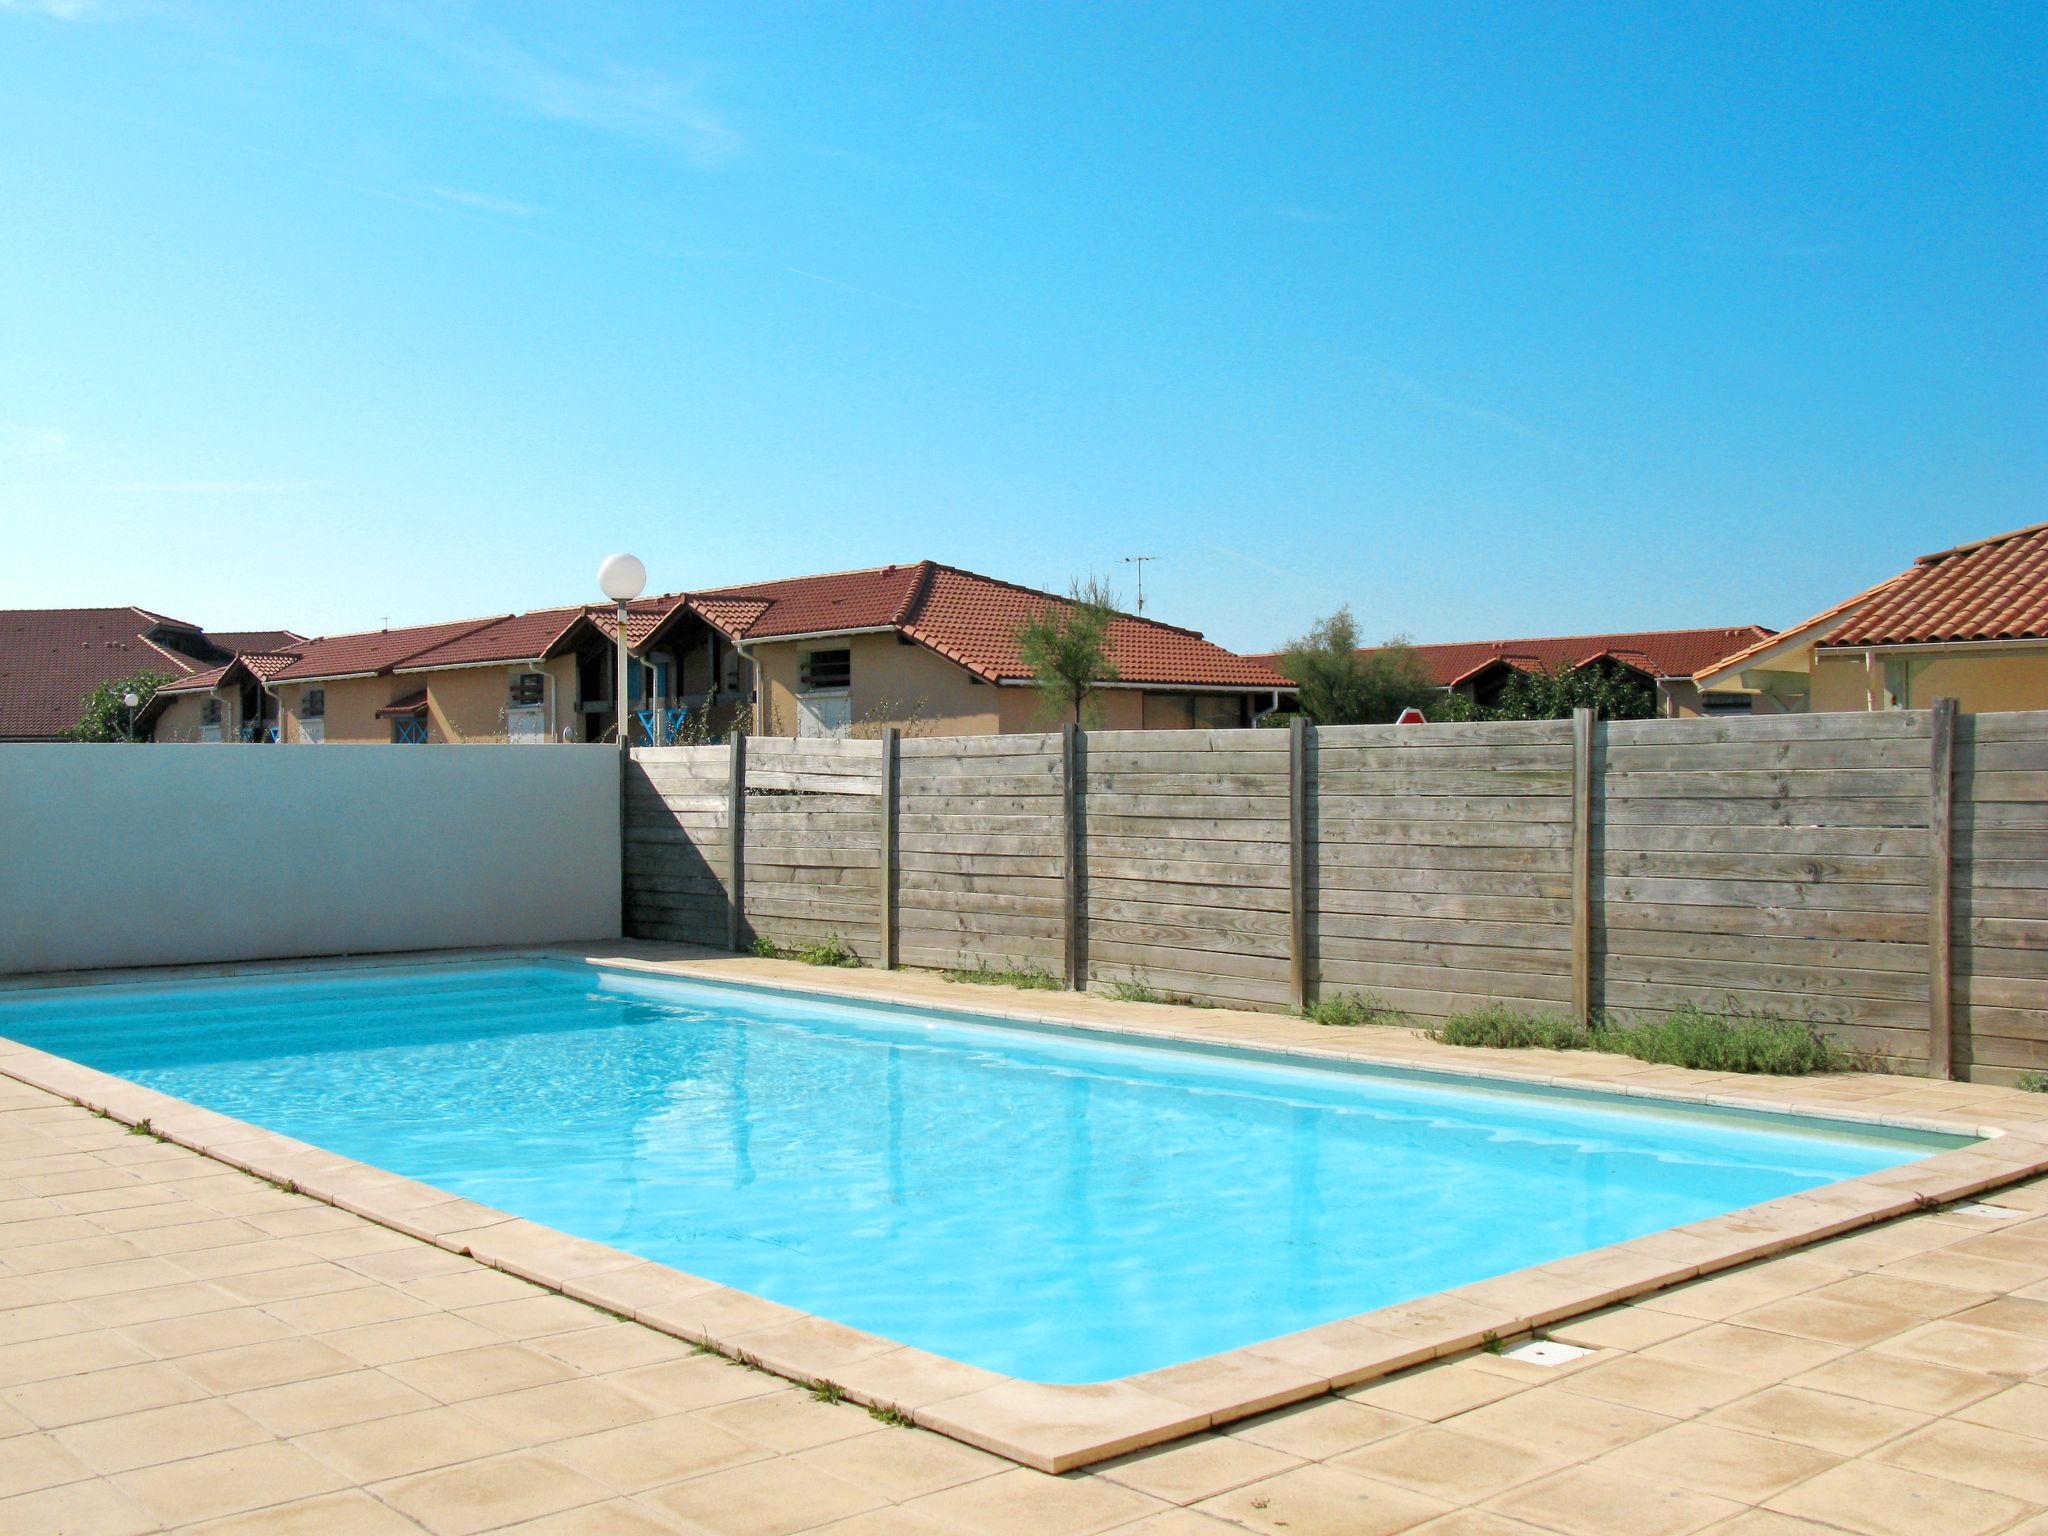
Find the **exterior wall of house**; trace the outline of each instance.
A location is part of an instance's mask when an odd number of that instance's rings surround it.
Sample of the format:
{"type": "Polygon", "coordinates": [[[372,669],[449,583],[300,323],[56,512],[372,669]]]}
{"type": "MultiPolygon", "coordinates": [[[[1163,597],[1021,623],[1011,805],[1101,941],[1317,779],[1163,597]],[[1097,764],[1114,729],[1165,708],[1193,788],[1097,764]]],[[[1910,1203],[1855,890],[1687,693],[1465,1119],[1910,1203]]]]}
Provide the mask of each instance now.
{"type": "Polygon", "coordinates": [[[324,742],[387,743],[391,740],[391,721],[376,718],[376,710],[418,689],[419,684],[401,676],[374,677],[329,679],[323,682],[279,684],[277,688],[283,711],[281,738],[285,743],[304,743],[307,739],[300,711],[307,687],[325,688],[325,712],[322,727],[324,742]]]}
{"type": "Polygon", "coordinates": [[[1889,656],[1878,648],[1874,668],[1866,667],[1864,651],[1817,651],[1813,671],[1813,708],[1817,711],[1858,711],[1885,706],[1872,695],[1890,684],[1903,684],[1903,692],[1894,702],[1896,708],[1928,708],[1936,698],[1955,697],[1961,710],[1972,713],[2048,708],[2048,644],[2039,649],[1956,647],[1945,651],[1907,652],[1889,656]]]}
{"type": "Polygon", "coordinates": [[[528,663],[493,663],[414,674],[398,673],[394,679],[409,684],[399,694],[416,691],[422,684],[427,688],[429,736],[431,741],[455,743],[502,742],[508,738],[506,713],[513,679],[524,672],[539,671],[548,678],[545,697],[551,709],[548,739],[558,741],[563,727],[577,728],[575,657],[562,655],[538,666],[528,663]]]}
{"type": "MultiPolygon", "coordinates": [[[[1067,723],[1066,719],[1052,714],[1036,688],[1025,686],[1009,686],[995,690],[1000,696],[1000,730],[1005,733],[1030,733],[1056,729],[1067,723]]],[[[1146,728],[1144,692],[1132,689],[1105,689],[1097,692],[1090,729],[1133,730],[1146,728]]]]}
{"type": "Polygon", "coordinates": [[[924,647],[901,644],[894,634],[870,634],[823,640],[762,644],[748,648],[760,667],[760,698],[766,710],[760,733],[773,736],[798,735],[798,679],[801,653],[813,650],[847,648],[851,654],[850,715],[855,734],[868,734],[889,724],[924,735],[995,734],[1003,704],[998,695],[1012,691],[977,682],[969,672],[924,647]]]}
{"type": "MultiPolygon", "coordinates": [[[[197,743],[200,739],[205,704],[209,696],[201,694],[176,695],[171,703],[166,704],[152,729],[152,740],[162,743],[197,743]]],[[[222,700],[224,720],[232,701],[222,700]]]]}

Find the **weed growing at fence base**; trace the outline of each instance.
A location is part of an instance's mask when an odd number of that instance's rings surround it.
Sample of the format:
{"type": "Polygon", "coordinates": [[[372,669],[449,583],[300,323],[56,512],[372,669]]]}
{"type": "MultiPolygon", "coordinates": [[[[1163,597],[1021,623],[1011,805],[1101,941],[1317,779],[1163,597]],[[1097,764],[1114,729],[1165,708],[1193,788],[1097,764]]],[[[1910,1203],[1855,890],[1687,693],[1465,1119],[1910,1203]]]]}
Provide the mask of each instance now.
{"type": "Polygon", "coordinates": [[[2022,1091],[2041,1093],[2048,1093],[2048,1073],[2036,1072],[2029,1072],[2020,1076],[2016,1081],[2015,1086],[2022,1091]]]}
{"type": "Polygon", "coordinates": [[[1337,1027],[1399,1024],[1407,1017],[1374,993],[1349,992],[1316,999],[1304,1004],[1302,1016],[1321,1025],[1337,1027]]]}
{"type": "Polygon", "coordinates": [[[792,947],[779,946],[765,936],[755,938],[751,952],[759,958],[789,959],[816,966],[851,968],[860,968],[864,963],[842,937],[835,933],[824,938],[808,941],[792,947]]]}
{"type": "Polygon", "coordinates": [[[1169,1005],[1207,1009],[1218,1006],[1213,1000],[1195,995],[1166,992],[1152,986],[1142,973],[1134,973],[1129,979],[1108,982],[1103,993],[1115,1001],[1169,1005]]]}
{"type": "Polygon", "coordinates": [[[1060,981],[1043,969],[1029,964],[1007,967],[989,967],[986,962],[978,962],[973,969],[951,969],[940,972],[945,979],[953,983],[984,985],[1000,985],[1032,990],[1060,990],[1060,981]]]}
{"type": "Polygon", "coordinates": [[[1732,1008],[1719,1014],[1688,1004],[1662,1017],[1627,1024],[1601,1018],[1584,1025],[1564,1015],[1523,1013],[1503,1006],[1490,1006],[1447,1018],[1429,1031],[1430,1038],[1451,1045],[1508,1048],[1582,1049],[1629,1056],[1643,1061],[1706,1070],[1787,1075],[1873,1069],[1876,1063],[1826,1036],[1813,1024],[1766,1012],[1732,1008]]]}

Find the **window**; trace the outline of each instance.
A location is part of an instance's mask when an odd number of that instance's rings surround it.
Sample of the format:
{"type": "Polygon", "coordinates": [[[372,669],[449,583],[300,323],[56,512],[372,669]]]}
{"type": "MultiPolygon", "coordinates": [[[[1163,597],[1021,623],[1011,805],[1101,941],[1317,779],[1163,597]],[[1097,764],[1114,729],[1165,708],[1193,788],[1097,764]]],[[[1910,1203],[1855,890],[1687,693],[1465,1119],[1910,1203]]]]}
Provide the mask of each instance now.
{"type": "Polygon", "coordinates": [[[1721,693],[1705,692],[1700,695],[1702,714],[1711,716],[1718,715],[1747,714],[1753,712],[1754,696],[1746,693],[1721,693]]]}
{"type": "Polygon", "coordinates": [[[208,725],[219,726],[222,721],[222,702],[217,699],[209,699],[204,702],[202,713],[202,722],[208,725]]]}
{"type": "Polygon", "coordinates": [[[403,716],[393,720],[393,744],[427,744],[429,740],[427,722],[423,716],[403,716]]]}
{"type": "Polygon", "coordinates": [[[850,649],[840,649],[804,652],[800,658],[799,690],[806,693],[850,688],[850,649]]]}
{"type": "Polygon", "coordinates": [[[312,687],[304,691],[299,712],[302,719],[324,719],[325,687],[312,687]]]}
{"type": "Polygon", "coordinates": [[[524,672],[516,675],[511,679],[508,702],[511,707],[534,707],[544,703],[545,675],[538,672],[524,672]]]}

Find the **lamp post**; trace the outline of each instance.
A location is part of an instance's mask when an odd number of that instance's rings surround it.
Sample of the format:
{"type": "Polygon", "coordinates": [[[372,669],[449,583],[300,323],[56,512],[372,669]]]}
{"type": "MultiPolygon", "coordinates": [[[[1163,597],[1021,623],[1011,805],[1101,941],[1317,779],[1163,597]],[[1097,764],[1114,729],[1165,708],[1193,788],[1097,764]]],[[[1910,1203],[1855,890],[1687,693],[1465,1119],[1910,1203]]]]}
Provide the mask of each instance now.
{"type": "Polygon", "coordinates": [[[130,688],[122,695],[122,701],[125,707],[124,732],[127,742],[132,745],[134,739],[133,733],[135,713],[141,701],[138,692],[130,688]]]}
{"type": "Polygon", "coordinates": [[[628,604],[645,590],[646,572],[643,563],[633,555],[621,553],[608,556],[599,566],[598,579],[603,594],[616,604],[617,639],[617,672],[615,714],[618,728],[619,749],[623,755],[628,749],[630,733],[628,705],[629,685],[628,604]]]}

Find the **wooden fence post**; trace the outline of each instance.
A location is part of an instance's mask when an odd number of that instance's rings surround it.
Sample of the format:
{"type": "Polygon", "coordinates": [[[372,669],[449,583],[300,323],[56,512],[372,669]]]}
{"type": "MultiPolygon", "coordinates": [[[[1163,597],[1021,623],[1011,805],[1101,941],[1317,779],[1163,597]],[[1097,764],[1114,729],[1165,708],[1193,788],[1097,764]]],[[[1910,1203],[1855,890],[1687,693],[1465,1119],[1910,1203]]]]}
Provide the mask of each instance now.
{"type": "Polygon", "coordinates": [[[1573,771],[1571,840],[1571,969],[1573,1014],[1582,1023],[1590,1021],[1592,1010],[1591,860],[1592,753],[1595,717],[1592,708],[1575,708],[1572,718],[1573,771]]]}
{"type": "Polygon", "coordinates": [[[1308,752],[1308,721],[1297,713],[1289,725],[1289,879],[1290,901],[1290,998],[1295,1011],[1305,1007],[1309,999],[1309,965],[1307,756],[1308,752]]]}
{"type": "Polygon", "coordinates": [[[882,969],[893,970],[898,966],[897,877],[897,825],[900,776],[900,729],[891,725],[883,731],[880,819],[879,825],[880,845],[879,940],[882,969]]]}
{"type": "Polygon", "coordinates": [[[741,950],[744,922],[744,852],[746,781],[746,734],[734,730],[729,743],[728,808],[728,946],[733,951],[741,950]]]}
{"type": "Polygon", "coordinates": [[[1931,1077],[1946,1079],[1953,1077],[1953,789],[1957,699],[1943,697],[1934,701],[1930,712],[1929,853],[1929,1021],[1928,1066],[1931,1077]]]}
{"type": "Polygon", "coordinates": [[[1085,737],[1077,722],[1063,726],[1061,775],[1064,832],[1063,888],[1065,985],[1078,992],[1085,986],[1085,967],[1082,925],[1082,862],[1084,835],[1081,793],[1084,765],[1085,737]]]}

